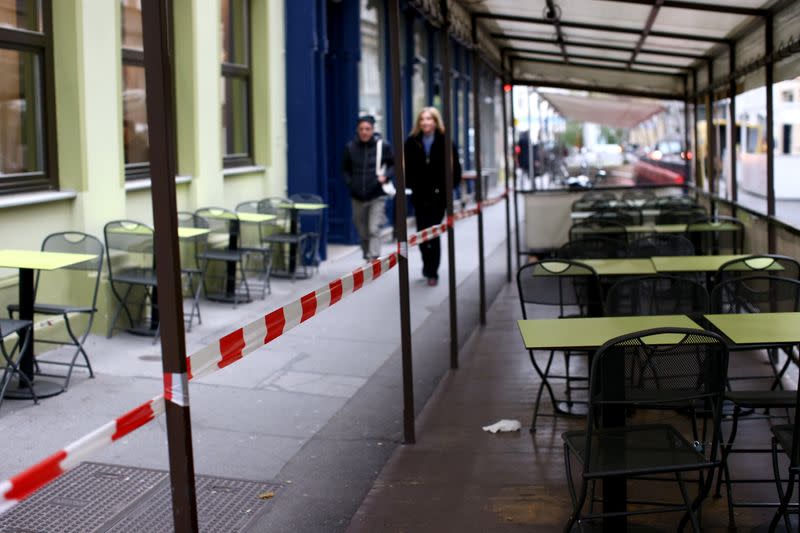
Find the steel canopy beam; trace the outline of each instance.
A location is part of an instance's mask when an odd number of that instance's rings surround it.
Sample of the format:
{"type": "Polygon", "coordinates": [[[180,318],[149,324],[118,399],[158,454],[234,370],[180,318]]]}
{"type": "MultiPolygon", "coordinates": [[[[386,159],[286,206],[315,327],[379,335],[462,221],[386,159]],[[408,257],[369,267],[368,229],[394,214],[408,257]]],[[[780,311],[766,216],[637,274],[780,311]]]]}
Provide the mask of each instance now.
{"type": "MultiPolygon", "coordinates": [[[[635,48],[616,45],[610,45],[604,44],[570,40],[564,42],[567,47],[571,46],[626,52],[633,52],[635,48]]],[[[683,52],[641,48],[640,54],[654,55],[692,59],[705,59],[707,56],[703,54],[695,54],[683,52]]],[[[553,39],[542,38],[520,35],[499,33],[495,32],[490,34],[493,39],[513,40],[528,42],[546,44],[553,44],[553,39]]]]}
{"type": "Polygon", "coordinates": [[[641,90],[617,87],[575,83],[552,80],[527,80],[523,78],[515,78],[512,82],[513,85],[531,86],[545,88],[557,88],[600,93],[616,95],[679,101],[683,99],[683,95],[679,93],[658,92],[649,90],[641,90]]]}
{"type": "MultiPolygon", "coordinates": [[[[621,67],[617,67],[602,65],[598,65],[586,63],[571,62],[567,65],[571,66],[583,68],[607,70],[653,75],[673,77],[677,76],[680,74],[659,71],[621,67]]],[[[523,56],[513,56],[512,59],[514,60],[526,62],[531,62],[564,66],[564,62],[553,60],[527,57],[523,56]]]]}
{"type": "MultiPolygon", "coordinates": [[[[580,59],[594,61],[601,61],[613,63],[628,64],[630,60],[624,59],[612,58],[579,54],[570,54],[569,59],[580,59]]],[[[561,53],[556,52],[544,51],[514,47],[504,47],[502,51],[542,55],[549,56],[555,56],[560,57],[561,53]]],[[[684,65],[679,65],[668,63],[663,63],[640,61],[638,59],[635,63],[642,66],[648,66],[679,69],[682,70],[689,70],[691,67],[684,65]]]]}
{"type": "MultiPolygon", "coordinates": [[[[763,9],[742,7],[740,6],[697,3],[679,0],[665,0],[661,3],[661,7],[678,9],[682,9],[732,14],[738,15],[764,17],[769,13],[769,10],[763,9]]],[[[610,1],[618,3],[622,3],[642,5],[653,5],[652,0],[596,0],[599,1],[610,1]]]]}
{"type": "MultiPolygon", "coordinates": [[[[557,44],[558,43],[565,62],[569,63],[569,59],[564,42],[564,37],[561,26],[554,0],[546,0],[547,9],[556,31],[557,44]]],[[[475,24],[473,21],[473,27],[475,24]]]]}
{"type": "MultiPolygon", "coordinates": [[[[634,34],[638,35],[641,34],[641,29],[636,28],[585,23],[561,20],[559,23],[561,27],[566,28],[584,29],[614,33],[634,34]]],[[[473,17],[488,19],[552,26],[554,22],[547,19],[504,14],[484,13],[476,13],[473,17]]],[[[652,31],[649,36],[673,39],[701,42],[724,43],[729,42],[726,38],[658,31],[652,31]]]]}
{"type": "Polygon", "coordinates": [[[652,30],[652,27],[655,22],[663,0],[656,0],[650,11],[644,27],[635,48],[627,65],[631,68],[646,39],[652,30]]]}

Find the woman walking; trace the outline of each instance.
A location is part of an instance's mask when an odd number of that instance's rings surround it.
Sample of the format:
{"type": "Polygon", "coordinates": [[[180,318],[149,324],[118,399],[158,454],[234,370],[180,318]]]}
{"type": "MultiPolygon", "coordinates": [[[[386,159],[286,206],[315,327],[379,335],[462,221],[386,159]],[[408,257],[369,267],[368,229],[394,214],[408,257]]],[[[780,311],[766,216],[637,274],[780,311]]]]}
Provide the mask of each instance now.
{"type": "MultiPolygon", "coordinates": [[[[407,185],[412,191],[411,200],[415,210],[417,231],[442,223],[447,203],[445,180],[445,145],[444,126],[438,110],[433,107],[426,107],[420,111],[414,128],[404,145],[406,180],[407,185]]],[[[437,285],[441,251],[440,238],[437,237],[420,245],[423,262],[423,274],[429,286],[437,285]]],[[[453,143],[453,188],[457,188],[461,178],[461,168],[456,147],[453,143]]]]}

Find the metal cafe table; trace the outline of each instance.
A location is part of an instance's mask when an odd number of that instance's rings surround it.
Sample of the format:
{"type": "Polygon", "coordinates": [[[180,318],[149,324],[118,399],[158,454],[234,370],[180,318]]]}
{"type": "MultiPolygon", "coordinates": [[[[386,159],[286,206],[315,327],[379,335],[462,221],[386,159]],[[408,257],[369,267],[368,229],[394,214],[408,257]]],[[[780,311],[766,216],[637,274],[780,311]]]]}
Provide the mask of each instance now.
{"type": "MultiPolygon", "coordinates": [[[[518,320],[518,325],[525,347],[530,350],[595,350],[610,340],[619,336],[653,328],[671,327],[700,329],[698,325],[686,315],[665,315],[659,316],[608,317],[518,320]]],[[[624,477],[603,480],[603,512],[617,512],[624,511],[626,507],[627,493],[626,481],[624,477]]],[[[613,531],[622,531],[626,522],[625,517],[614,517],[604,520],[604,530],[613,531]]]]}
{"type": "MultiPolygon", "coordinates": [[[[302,211],[315,211],[328,208],[327,204],[323,203],[299,202],[294,202],[290,204],[281,204],[279,207],[290,210],[290,233],[294,235],[298,233],[299,229],[299,218],[302,211]]],[[[289,268],[288,272],[274,272],[275,275],[292,277],[297,267],[296,262],[297,244],[291,244],[289,251],[289,268]]]]}
{"type": "MultiPolygon", "coordinates": [[[[20,319],[32,321],[34,304],[34,270],[40,270],[52,271],[94,259],[94,255],[86,254],[64,253],[22,250],[0,250],[0,268],[10,268],[19,270],[19,293],[20,319]]],[[[33,388],[37,397],[44,398],[60,394],[65,389],[59,384],[40,379],[34,380],[34,345],[33,330],[30,334],[30,341],[20,357],[20,370],[33,384],[33,388]]],[[[20,388],[6,391],[6,397],[16,399],[33,399],[33,393],[28,387],[20,384],[20,388]]]]}
{"type": "MultiPolygon", "coordinates": [[[[246,223],[259,224],[276,219],[275,215],[270,214],[243,212],[232,212],[220,210],[217,214],[204,214],[204,216],[223,220],[231,220],[229,232],[229,250],[237,250],[239,247],[240,223],[246,223]]],[[[235,301],[234,296],[236,288],[236,262],[228,262],[227,267],[227,278],[224,299],[227,301],[235,301]]]]}

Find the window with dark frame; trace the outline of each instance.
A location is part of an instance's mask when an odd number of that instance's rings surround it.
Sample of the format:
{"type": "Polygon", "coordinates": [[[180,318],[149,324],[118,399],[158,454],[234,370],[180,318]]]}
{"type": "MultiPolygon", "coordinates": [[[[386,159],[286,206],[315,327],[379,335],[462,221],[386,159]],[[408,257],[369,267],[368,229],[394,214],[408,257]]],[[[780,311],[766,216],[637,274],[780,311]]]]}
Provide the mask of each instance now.
{"type": "Polygon", "coordinates": [[[253,164],[252,151],[251,83],[250,33],[249,0],[221,0],[222,63],[221,68],[222,138],[223,167],[233,167],[253,164]]]}
{"type": "Polygon", "coordinates": [[[146,99],[141,7],[141,0],[121,0],[122,69],[123,140],[124,158],[126,179],[137,179],[149,177],[150,168],[149,161],[149,142],[146,99]]]}
{"type": "Polygon", "coordinates": [[[54,122],[55,118],[51,29],[51,6],[48,0],[0,0],[0,194],[51,189],[58,188],[54,122]]]}

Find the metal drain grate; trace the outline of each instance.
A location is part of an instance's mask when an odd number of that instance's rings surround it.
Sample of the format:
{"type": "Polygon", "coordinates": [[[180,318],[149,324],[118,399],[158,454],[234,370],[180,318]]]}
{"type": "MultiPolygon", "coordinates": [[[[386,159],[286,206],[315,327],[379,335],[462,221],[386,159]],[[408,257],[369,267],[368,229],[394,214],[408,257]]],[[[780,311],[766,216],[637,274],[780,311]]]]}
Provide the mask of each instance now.
{"type": "MultiPolygon", "coordinates": [[[[208,533],[241,531],[260,511],[268,506],[270,500],[259,499],[259,494],[277,490],[277,486],[264,483],[200,476],[196,476],[196,485],[198,508],[198,518],[200,530],[208,533]]],[[[169,483],[162,483],[155,492],[141,504],[127,512],[118,523],[106,531],[116,533],[168,533],[173,531],[169,483]]]]}
{"type": "MultiPolygon", "coordinates": [[[[0,533],[40,533],[129,532],[156,533],[173,531],[169,477],[166,471],[92,463],[83,463],[0,517],[0,533]]],[[[239,531],[270,505],[270,500],[258,499],[259,494],[277,490],[278,486],[266,483],[201,476],[196,476],[199,519],[201,530],[208,532],[226,531],[233,532],[239,531]]]]}

